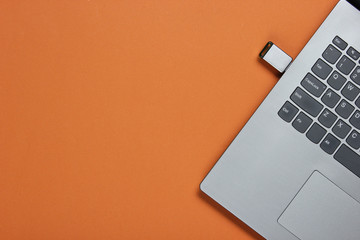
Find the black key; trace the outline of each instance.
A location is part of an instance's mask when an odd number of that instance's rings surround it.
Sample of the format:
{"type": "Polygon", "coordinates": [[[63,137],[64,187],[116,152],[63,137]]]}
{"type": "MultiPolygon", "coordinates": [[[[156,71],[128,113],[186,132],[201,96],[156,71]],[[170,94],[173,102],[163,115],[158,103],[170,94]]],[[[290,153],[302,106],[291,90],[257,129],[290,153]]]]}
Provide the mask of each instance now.
{"type": "Polygon", "coordinates": [[[278,114],[283,120],[287,122],[291,122],[291,121],[295,116],[298,111],[298,108],[297,108],[292,104],[290,102],[286,101],[286,102],[279,111],[278,114]]]}
{"type": "Polygon", "coordinates": [[[337,36],[333,39],[333,43],[342,50],[345,50],[348,44],[343,40],[339,37],[337,36]]]}
{"type": "Polygon", "coordinates": [[[326,153],[331,154],[335,151],[338,146],[339,146],[340,142],[336,137],[329,133],[326,136],[320,145],[320,146],[326,153]]]}
{"type": "Polygon", "coordinates": [[[346,119],[348,118],[353,111],[354,109],[354,107],[349,103],[345,100],[342,100],[336,108],[335,111],[342,117],[346,119]]]}
{"type": "Polygon", "coordinates": [[[355,111],[355,112],[349,120],[349,121],[355,128],[360,129],[360,111],[358,110],[355,111]]]}
{"type": "Polygon", "coordinates": [[[360,97],[355,101],[355,105],[359,108],[360,108],[360,97]]]}
{"type": "Polygon", "coordinates": [[[300,133],[304,133],[310,125],[312,123],[312,119],[304,114],[303,112],[300,112],[293,122],[292,124],[294,128],[300,132],[300,133]]]}
{"type": "Polygon", "coordinates": [[[297,87],[295,91],[293,93],[290,98],[301,108],[312,116],[315,117],[319,114],[323,107],[321,104],[303,90],[301,88],[297,87]]]}
{"type": "Polygon", "coordinates": [[[360,92],[360,89],[355,86],[355,85],[350,82],[348,82],[342,90],[341,92],[344,96],[346,98],[351,101],[353,101],[357,96],[360,92]]]}
{"type": "Polygon", "coordinates": [[[334,156],[335,159],[349,170],[355,174],[356,176],[360,177],[360,156],[357,154],[347,146],[343,144],[339,149],[334,156]]]}
{"type": "Polygon", "coordinates": [[[352,70],[355,66],[356,65],[351,59],[346,56],[343,56],[336,65],[339,70],[344,74],[348,75],[352,70]]]}
{"type": "Polygon", "coordinates": [[[324,79],[326,79],[328,77],[332,70],[332,67],[331,67],[321,59],[318,59],[314,66],[313,65],[312,70],[319,78],[324,79]]]}
{"type": "Polygon", "coordinates": [[[342,139],[346,137],[346,136],[349,132],[351,129],[351,127],[343,121],[344,120],[339,119],[332,129],[332,130],[337,137],[342,138],[342,139]]]}
{"type": "Polygon", "coordinates": [[[360,85],[360,66],[358,66],[353,72],[350,76],[351,79],[356,83],[360,85]]]}
{"type": "Polygon", "coordinates": [[[333,87],[334,89],[338,90],[343,86],[346,81],[346,78],[342,76],[339,72],[335,71],[331,74],[331,75],[328,80],[329,85],[333,87]]]}
{"type": "Polygon", "coordinates": [[[331,112],[329,111],[331,110],[325,109],[320,115],[318,119],[320,120],[318,121],[326,127],[330,128],[336,120],[337,118],[337,116],[331,112]]]}
{"type": "Polygon", "coordinates": [[[334,64],[340,57],[341,56],[341,52],[334,47],[334,46],[330,44],[327,48],[323,53],[322,55],[325,60],[326,60],[330,63],[334,64]]]}
{"type": "Polygon", "coordinates": [[[360,55],[360,53],[352,47],[351,47],[347,50],[347,54],[352,58],[355,60],[359,59],[360,55]]]}
{"type": "Polygon", "coordinates": [[[338,102],[340,100],[340,96],[333,91],[334,90],[328,89],[321,99],[324,104],[325,104],[329,107],[333,108],[338,102]]]}
{"type": "Polygon", "coordinates": [[[306,134],[307,138],[314,143],[319,143],[320,141],[326,133],[326,130],[318,124],[316,123],[314,123],[306,134]]]}
{"type": "Polygon", "coordinates": [[[347,137],[346,142],[352,147],[356,149],[359,149],[360,147],[360,135],[357,131],[353,130],[349,136],[347,137]]]}
{"type": "Polygon", "coordinates": [[[304,88],[317,97],[321,96],[321,94],[325,91],[326,87],[326,86],[315,77],[311,74],[309,72],[301,82],[301,84],[304,88]]]}

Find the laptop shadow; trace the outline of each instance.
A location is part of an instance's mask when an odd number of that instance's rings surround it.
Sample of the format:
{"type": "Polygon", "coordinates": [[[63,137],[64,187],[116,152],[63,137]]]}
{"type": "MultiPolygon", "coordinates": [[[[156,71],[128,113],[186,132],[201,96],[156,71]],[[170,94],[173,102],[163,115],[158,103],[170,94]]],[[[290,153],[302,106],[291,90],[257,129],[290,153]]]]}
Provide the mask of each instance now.
{"type": "Polygon", "coordinates": [[[264,238],[257,233],[243,222],[216,202],[204,193],[199,190],[198,189],[197,195],[208,204],[209,204],[213,207],[224,216],[229,220],[238,226],[250,236],[254,239],[259,240],[265,240],[265,238],[264,238]]]}

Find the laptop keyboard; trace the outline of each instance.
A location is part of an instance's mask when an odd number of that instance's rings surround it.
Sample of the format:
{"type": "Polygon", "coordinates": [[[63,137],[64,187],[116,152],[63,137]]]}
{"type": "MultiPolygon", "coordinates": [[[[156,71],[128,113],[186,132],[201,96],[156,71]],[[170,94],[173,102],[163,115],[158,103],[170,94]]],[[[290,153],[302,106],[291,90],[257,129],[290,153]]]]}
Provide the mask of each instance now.
{"type": "Polygon", "coordinates": [[[337,35],[323,52],[321,57],[313,64],[310,72],[305,75],[300,84],[294,91],[278,112],[278,115],[285,121],[292,124],[295,130],[305,135],[307,139],[316,144],[324,151],[360,178],[360,86],[360,51],[349,45],[337,35]]]}

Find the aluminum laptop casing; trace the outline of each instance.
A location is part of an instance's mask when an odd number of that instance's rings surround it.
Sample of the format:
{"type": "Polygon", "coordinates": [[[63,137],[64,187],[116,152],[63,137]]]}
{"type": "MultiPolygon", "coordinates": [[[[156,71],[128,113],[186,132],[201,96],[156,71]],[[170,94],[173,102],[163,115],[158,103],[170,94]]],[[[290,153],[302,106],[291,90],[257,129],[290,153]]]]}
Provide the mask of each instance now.
{"type": "MultiPolygon", "coordinates": [[[[318,170],[345,192],[356,200],[360,202],[360,179],[320,148],[318,144],[314,144],[306,138],[305,134],[301,134],[293,128],[293,126],[280,118],[277,113],[295,89],[336,35],[344,39],[350,46],[360,49],[360,11],[345,0],[341,0],[336,6],[279,81],[262,103],[230,145],[200,185],[201,190],[260,234],[267,239],[286,240],[297,240],[298,238],[281,225],[278,220],[281,215],[312,173],[318,170]]],[[[338,224],[346,224],[340,220],[338,224]]]]}

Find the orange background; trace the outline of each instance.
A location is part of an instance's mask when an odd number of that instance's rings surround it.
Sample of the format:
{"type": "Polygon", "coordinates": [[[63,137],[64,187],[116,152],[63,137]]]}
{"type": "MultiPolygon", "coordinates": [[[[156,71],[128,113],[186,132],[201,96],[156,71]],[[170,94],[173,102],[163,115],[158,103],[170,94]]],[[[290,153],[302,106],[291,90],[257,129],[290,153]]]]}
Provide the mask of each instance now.
{"type": "Polygon", "coordinates": [[[277,81],[277,76],[256,57],[267,40],[272,40],[291,55],[296,56],[335,4],[336,0],[306,1],[263,0],[259,1],[209,1],[197,0],[173,1],[169,0],[137,1],[35,1],[3,1],[0,6],[0,239],[54,240],[65,239],[262,239],[258,235],[199,191],[199,184],[234,137],[277,81]]]}

